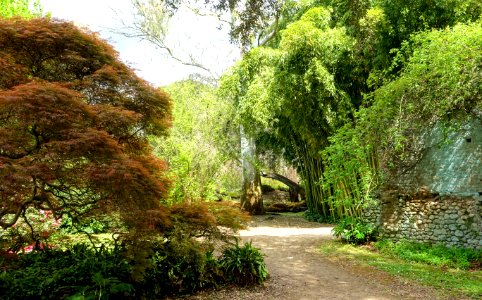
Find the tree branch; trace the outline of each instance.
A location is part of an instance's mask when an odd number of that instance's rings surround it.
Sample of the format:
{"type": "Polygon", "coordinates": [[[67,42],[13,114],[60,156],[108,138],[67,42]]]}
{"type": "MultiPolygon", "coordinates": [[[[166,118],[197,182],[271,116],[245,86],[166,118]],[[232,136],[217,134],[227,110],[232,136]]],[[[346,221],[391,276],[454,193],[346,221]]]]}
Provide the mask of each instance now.
{"type": "Polygon", "coordinates": [[[122,30],[111,30],[114,32],[129,38],[137,38],[149,42],[159,49],[163,51],[173,60],[183,65],[200,69],[209,73],[211,77],[216,77],[211,69],[199,62],[190,54],[188,60],[182,57],[170,46],[166,42],[166,37],[168,33],[168,23],[172,15],[164,10],[161,5],[154,3],[141,3],[137,0],[131,0],[132,4],[137,11],[137,17],[132,24],[128,25],[120,18],[121,21],[125,28],[122,30]]]}

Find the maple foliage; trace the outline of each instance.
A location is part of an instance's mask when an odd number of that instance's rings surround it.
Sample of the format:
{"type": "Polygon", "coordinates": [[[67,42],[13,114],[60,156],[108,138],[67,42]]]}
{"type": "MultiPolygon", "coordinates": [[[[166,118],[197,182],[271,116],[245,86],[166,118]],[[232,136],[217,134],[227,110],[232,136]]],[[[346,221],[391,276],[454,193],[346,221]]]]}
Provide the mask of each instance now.
{"type": "Polygon", "coordinates": [[[163,176],[166,164],[152,155],[147,139],[148,134],[164,135],[170,123],[171,103],[166,93],[152,87],[121,62],[112,47],[92,33],[76,28],[72,23],[44,18],[30,19],[0,19],[0,226],[5,229],[15,225],[21,219],[27,223],[26,210],[30,208],[52,212],[57,219],[65,213],[76,219],[96,213],[116,212],[121,215],[128,226],[134,226],[141,210],[162,224],[167,211],[159,205],[159,200],[165,196],[168,183],[163,176]]]}

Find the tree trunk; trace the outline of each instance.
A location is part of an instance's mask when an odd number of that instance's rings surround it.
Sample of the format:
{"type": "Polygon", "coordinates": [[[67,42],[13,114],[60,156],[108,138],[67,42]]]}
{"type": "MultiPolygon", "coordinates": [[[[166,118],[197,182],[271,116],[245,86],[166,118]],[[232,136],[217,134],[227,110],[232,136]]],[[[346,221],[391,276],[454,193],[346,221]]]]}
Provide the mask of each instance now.
{"type": "Polygon", "coordinates": [[[241,156],[243,171],[243,189],[241,199],[241,208],[251,214],[254,215],[264,214],[264,210],[262,198],[260,174],[255,165],[255,144],[253,138],[249,137],[245,134],[243,126],[240,127],[241,151],[241,156]]]}

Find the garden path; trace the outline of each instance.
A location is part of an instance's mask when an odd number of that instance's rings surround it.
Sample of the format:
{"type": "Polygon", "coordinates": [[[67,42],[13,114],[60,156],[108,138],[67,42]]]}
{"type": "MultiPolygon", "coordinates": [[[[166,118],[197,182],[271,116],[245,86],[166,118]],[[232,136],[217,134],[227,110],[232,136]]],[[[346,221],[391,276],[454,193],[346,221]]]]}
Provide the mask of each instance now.
{"type": "Polygon", "coordinates": [[[332,262],[323,257],[316,249],[323,243],[332,239],[330,226],[306,221],[302,218],[297,216],[266,215],[254,217],[248,229],[240,232],[241,238],[246,241],[251,240],[254,246],[260,248],[265,255],[265,259],[270,276],[263,286],[251,288],[232,288],[215,291],[206,291],[194,296],[190,296],[189,299],[270,300],[295,300],[342,299],[377,300],[400,299],[438,299],[432,291],[426,288],[407,283],[372,268],[360,267],[348,262],[332,262]]]}

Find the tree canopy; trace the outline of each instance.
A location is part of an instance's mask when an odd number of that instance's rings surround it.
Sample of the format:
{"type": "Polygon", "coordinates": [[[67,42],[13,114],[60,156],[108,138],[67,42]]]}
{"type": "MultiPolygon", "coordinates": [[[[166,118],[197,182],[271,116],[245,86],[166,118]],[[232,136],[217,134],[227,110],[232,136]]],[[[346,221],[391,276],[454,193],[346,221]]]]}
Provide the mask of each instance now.
{"type": "Polygon", "coordinates": [[[471,88],[479,83],[472,60],[479,48],[473,44],[477,38],[476,29],[480,21],[469,27],[455,24],[459,22],[472,22],[480,17],[480,3],[460,1],[423,1],[373,1],[341,0],[337,1],[318,1],[295,4],[287,1],[281,10],[280,19],[276,20],[279,32],[265,47],[253,48],[221,81],[221,90],[236,103],[239,119],[255,138],[260,149],[276,150],[298,168],[307,192],[308,209],[336,218],[348,214],[359,214],[361,207],[371,199],[371,193],[380,182],[379,166],[393,157],[409,138],[405,133],[415,127],[422,128],[432,123],[423,120],[435,120],[437,116],[458,114],[470,111],[481,102],[471,88]],[[451,35],[442,32],[448,26],[455,26],[451,35]],[[465,32],[468,36],[455,38],[456,32],[465,32]],[[433,68],[433,77],[427,77],[433,68]],[[391,124],[395,119],[401,123],[391,124]]]}
{"type": "MultiPolygon", "coordinates": [[[[119,61],[117,54],[109,45],[91,33],[79,30],[71,23],[41,18],[29,20],[14,19],[0,19],[0,69],[2,74],[0,86],[0,224],[4,229],[15,225],[20,218],[30,225],[26,212],[30,209],[49,211],[57,218],[63,215],[70,215],[74,220],[99,212],[108,213],[117,212],[123,217],[127,225],[135,225],[139,209],[161,213],[159,200],[165,196],[168,183],[163,177],[164,163],[151,154],[147,138],[148,134],[163,135],[169,126],[171,106],[169,97],[163,92],[152,87],[119,61]]],[[[37,240],[39,232],[32,232],[32,237],[37,240]]]]}
{"type": "MultiPolygon", "coordinates": [[[[233,190],[233,181],[239,185],[235,175],[226,173],[237,172],[229,167],[234,159],[238,157],[238,132],[234,128],[232,107],[227,100],[216,96],[216,88],[206,83],[201,83],[198,79],[193,78],[188,80],[173,83],[164,88],[172,96],[173,108],[173,124],[168,137],[155,137],[151,139],[156,154],[169,164],[168,176],[172,178],[173,184],[169,193],[169,200],[173,202],[194,201],[199,201],[203,199],[218,199],[221,192],[225,193],[233,190]]],[[[240,189],[235,183],[235,190],[240,189]]]]}

